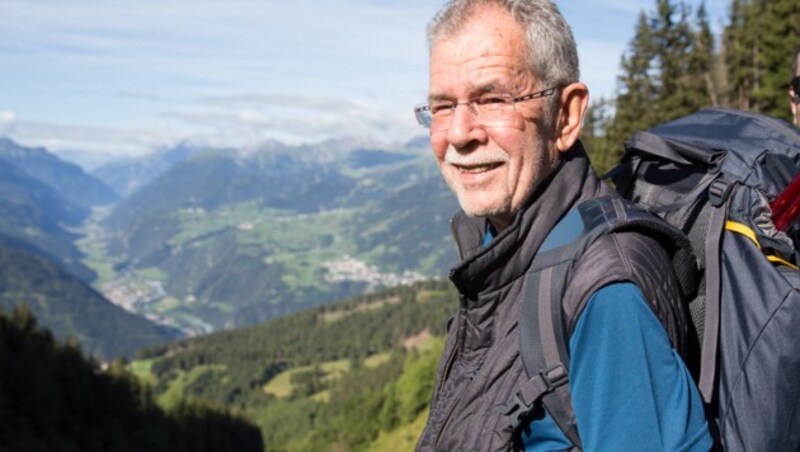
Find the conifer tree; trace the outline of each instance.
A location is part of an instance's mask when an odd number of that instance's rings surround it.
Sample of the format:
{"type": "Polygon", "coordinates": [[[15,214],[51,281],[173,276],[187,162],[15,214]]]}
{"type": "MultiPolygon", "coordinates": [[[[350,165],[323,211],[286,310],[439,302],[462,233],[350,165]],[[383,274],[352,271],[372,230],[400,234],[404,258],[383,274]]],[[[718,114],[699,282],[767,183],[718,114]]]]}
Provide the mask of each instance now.
{"type": "Polygon", "coordinates": [[[765,3],[766,8],[760,12],[764,16],[760,22],[763,32],[763,39],[761,48],[763,69],[762,76],[762,82],[754,94],[757,110],[790,120],[790,111],[788,107],[786,93],[790,76],[790,66],[795,51],[800,43],[800,2],[796,0],[771,0],[765,3]]]}
{"type": "Polygon", "coordinates": [[[628,51],[622,56],[621,63],[622,73],[618,78],[618,94],[616,102],[615,115],[607,131],[607,135],[614,148],[609,157],[615,162],[622,151],[622,143],[630,137],[634,131],[644,129],[655,123],[658,107],[658,88],[653,77],[654,70],[652,63],[656,53],[654,33],[646,14],[643,10],[639,16],[634,37],[630,43],[628,51]]]}
{"type": "MultiPolygon", "coordinates": [[[[598,137],[605,136],[606,146],[615,150],[594,158],[600,162],[614,162],[623,150],[622,144],[632,136],[635,131],[648,129],[656,125],[719,103],[715,48],[714,39],[708,22],[705,5],[701,4],[692,23],[690,9],[684,1],[656,0],[655,11],[649,16],[644,12],[640,13],[635,33],[628,50],[622,58],[614,116],[605,132],[592,129],[589,141],[603,143],[598,137]]],[[[589,121],[597,122],[590,116],[589,121]]]]}
{"type": "Polygon", "coordinates": [[[795,0],[733,0],[729,24],[724,30],[724,42],[726,73],[728,80],[728,101],[732,106],[742,109],[765,113],[789,120],[789,110],[786,103],[786,93],[790,77],[789,70],[793,53],[800,44],[800,3],[795,0]]]}
{"type": "Polygon", "coordinates": [[[720,105],[718,93],[719,84],[716,78],[716,58],[714,38],[708,21],[705,2],[699,5],[696,17],[693,48],[689,56],[689,71],[683,76],[686,81],[687,88],[701,106],[714,105],[720,105]]]}
{"type": "Polygon", "coordinates": [[[676,5],[669,0],[657,0],[657,8],[651,26],[654,38],[656,71],[654,75],[658,89],[658,106],[656,110],[655,123],[663,122],[689,113],[695,110],[698,103],[693,97],[698,93],[687,91],[686,87],[689,68],[689,56],[693,43],[693,38],[688,20],[688,13],[685,4],[681,3],[676,5]]]}
{"type": "Polygon", "coordinates": [[[748,28],[751,23],[749,19],[750,11],[748,0],[733,0],[730,11],[729,24],[725,29],[723,35],[725,55],[724,59],[726,70],[728,90],[727,89],[728,104],[733,107],[744,110],[750,110],[750,100],[754,82],[752,66],[753,62],[754,37],[748,28]]]}
{"type": "Polygon", "coordinates": [[[613,101],[602,97],[599,99],[593,100],[589,106],[585,116],[581,135],[581,139],[591,159],[593,165],[599,173],[603,174],[612,168],[616,161],[611,159],[615,150],[613,144],[606,133],[613,118],[612,111],[613,101]]]}

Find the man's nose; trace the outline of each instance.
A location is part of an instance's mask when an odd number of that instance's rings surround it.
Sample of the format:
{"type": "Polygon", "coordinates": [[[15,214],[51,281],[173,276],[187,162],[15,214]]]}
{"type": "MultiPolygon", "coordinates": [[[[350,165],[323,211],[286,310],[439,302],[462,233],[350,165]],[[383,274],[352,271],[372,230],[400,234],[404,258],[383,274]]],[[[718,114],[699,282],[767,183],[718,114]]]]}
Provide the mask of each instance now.
{"type": "Polygon", "coordinates": [[[462,148],[486,134],[479,123],[475,112],[472,106],[466,103],[460,103],[453,109],[452,120],[448,132],[448,143],[456,148],[462,148]]]}

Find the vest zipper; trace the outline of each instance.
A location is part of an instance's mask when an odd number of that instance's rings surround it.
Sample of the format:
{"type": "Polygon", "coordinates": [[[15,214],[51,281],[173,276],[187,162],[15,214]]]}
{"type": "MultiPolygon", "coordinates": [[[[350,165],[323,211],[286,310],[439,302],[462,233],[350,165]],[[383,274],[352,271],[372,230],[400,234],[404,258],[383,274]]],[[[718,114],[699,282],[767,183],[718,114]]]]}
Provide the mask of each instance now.
{"type": "Polygon", "coordinates": [[[444,373],[442,380],[442,388],[444,385],[448,379],[453,365],[455,356],[458,349],[458,344],[456,343],[453,348],[448,358],[444,373]]]}
{"type": "Polygon", "coordinates": [[[448,427],[450,422],[463,394],[463,387],[456,396],[454,402],[449,410],[446,418],[444,423],[438,432],[435,445],[435,449],[439,451],[439,446],[442,439],[444,433],[448,427]]]}
{"type": "MultiPolygon", "coordinates": [[[[457,331],[455,332],[457,340],[455,342],[448,358],[441,384],[440,391],[443,391],[446,385],[455,361],[456,354],[460,347],[461,343],[460,335],[461,331],[458,330],[462,327],[460,325],[456,325],[457,331]]],[[[438,432],[435,445],[437,450],[444,432],[447,428],[455,410],[460,400],[463,389],[461,390],[455,398],[454,402],[448,413],[444,423],[438,432]]]]}
{"type": "MultiPolygon", "coordinates": [[[[450,225],[451,234],[454,239],[459,257],[460,261],[464,259],[464,255],[462,251],[462,246],[458,235],[456,231],[455,219],[451,219],[449,223],[450,225]]],[[[451,273],[452,276],[452,270],[451,273]]]]}
{"type": "MultiPolygon", "coordinates": [[[[454,410],[455,406],[454,404],[453,409],[450,410],[443,426],[440,430],[437,437],[435,448],[437,450],[439,450],[440,441],[441,441],[444,432],[447,428],[452,417],[454,410]]],[[[460,396],[458,399],[457,397],[456,403],[460,400],[460,396]]]]}
{"type": "MultiPolygon", "coordinates": [[[[441,382],[441,386],[440,390],[443,391],[449,378],[461,340],[457,339],[452,349],[447,362],[441,382]]],[[[435,449],[439,450],[439,445],[442,439],[444,431],[448,428],[450,422],[456,407],[461,399],[461,392],[459,392],[454,401],[441,428],[438,431],[435,444],[435,449]]],[[[450,226],[451,232],[455,243],[460,260],[463,260],[464,256],[462,250],[462,245],[456,232],[456,225],[454,219],[450,219],[450,226]]],[[[449,273],[449,279],[455,284],[457,289],[461,292],[461,288],[453,279],[455,272],[452,268],[449,273]]],[[[456,337],[460,338],[460,331],[456,331],[456,337]]],[[[456,325],[456,328],[460,328],[460,325],[456,325]]]]}

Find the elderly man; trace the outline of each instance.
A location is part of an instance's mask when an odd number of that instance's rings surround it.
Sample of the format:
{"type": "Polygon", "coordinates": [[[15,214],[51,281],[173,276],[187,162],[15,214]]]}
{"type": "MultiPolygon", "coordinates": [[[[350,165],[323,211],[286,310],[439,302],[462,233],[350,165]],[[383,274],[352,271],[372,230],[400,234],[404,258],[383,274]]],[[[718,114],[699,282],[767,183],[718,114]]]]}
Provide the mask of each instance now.
{"type": "Polygon", "coordinates": [[[789,93],[790,102],[793,119],[793,124],[798,127],[800,127],[800,49],[798,49],[794,55],[791,67],[792,80],[791,78],[789,93]]]}
{"type": "MultiPolygon", "coordinates": [[[[547,0],[451,0],[429,24],[430,78],[428,103],[414,109],[420,124],[430,128],[431,145],[441,171],[463,209],[451,223],[462,261],[450,273],[460,295],[460,309],[448,326],[448,338],[439,368],[428,421],[417,450],[565,450],[579,445],[586,450],[709,450],[711,441],[697,389],[654,310],[661,310],[663,300],[648,300],[634,280],[615,282],[593,290],[580,305],[584,306],[569,339],[569,392],[576,425],[558,426],[548,408],[539,404],[526,415],[523,425],[509,426],[505,415],[510,397],[528,379],[519,358],[518,320],[528,270],[546,235],[568,211],[584,201],[614,194],[594,175],[578,137],[588,101],[588,89],[578,81],[577,51],[571,31],[554,4],[547,0]]],[[[589,262],[620,262],[665,270],[648,275],[665,287],[676,287],[666,254],[655,241],[639,233],[613,234],[585,252],[589,262]]],[[[683,316],[683,311],[664,315],[683,316]]]]}

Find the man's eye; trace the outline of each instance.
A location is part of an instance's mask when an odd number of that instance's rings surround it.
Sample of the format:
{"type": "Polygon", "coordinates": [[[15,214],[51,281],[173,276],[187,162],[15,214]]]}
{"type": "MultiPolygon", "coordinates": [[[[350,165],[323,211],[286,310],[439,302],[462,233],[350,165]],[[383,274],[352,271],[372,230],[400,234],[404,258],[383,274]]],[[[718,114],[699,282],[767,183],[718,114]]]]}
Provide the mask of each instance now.
{"type": "Polygon", "coordinates": [[[432,115],[436,115],[449,114],[454,108],[454,103],[439,103],[435,104],[430,104],[430,111],[432,115]]]}
{"type": "Polygon", "coordinates": [[[483,96],[475,100],[477,104],[482,106],[487,105],[491,105],[496,106],[505,104],[509,102],[509,98],[505,96],[493,95],[489,96],[483,96]]]}

